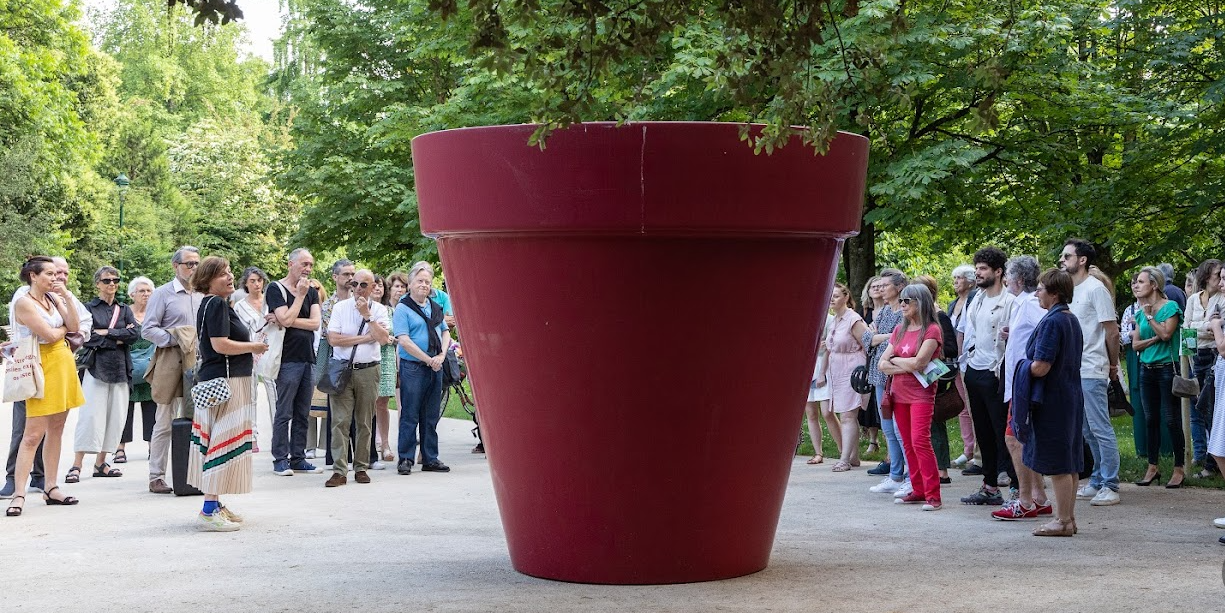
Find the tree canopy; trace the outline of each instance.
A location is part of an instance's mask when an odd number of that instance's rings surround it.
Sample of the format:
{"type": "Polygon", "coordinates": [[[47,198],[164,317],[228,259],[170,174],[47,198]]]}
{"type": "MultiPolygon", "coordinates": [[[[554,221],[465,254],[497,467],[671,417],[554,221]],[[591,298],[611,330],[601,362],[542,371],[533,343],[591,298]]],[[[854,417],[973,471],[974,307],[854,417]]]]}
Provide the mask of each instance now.
{"type": "Polygon", "coordinates": [[[67,253],[81,273],[107,262],[165,280],[170,249],[188,242],[279,273],[287,249],[304,244],[320,254],[346,254],[383,271],[437,256],[432,241],[420,235],[409,142],[419,134],[444,128],[528,122],[541,125],[531,146],[546,146],[549,132],[574,121],[695,120],[745,122],[745,145],[765,155],[797,136],[818,154],[837,129],[869,137],[872,148],[862,233],[844,249],[843,274],[857,287],[881,264],[936,268],[987,243],[1035,255],[1048,264],[1067,236],[1081,236],[1099,244],[1109,275],[1166,259],[1182,270],[1222,252],[1225,206],[1225,67],[1218,33],[1225,31],[1224,0],[746,0],[735,2],[708,0],[282,0],[284,22],[272,65],[243,54],[242,0],[120,0],[82,26],[74,0],[0,1],[0,173],[0,264],[11,270],[29,252],[67,253]],[[122,171],[130,178],[122,233],[118,226],[118,194],[110,179],[122,171]],[[766,124],[758,137],[748,138],[747,123],[766,124]],[[919,260],[906,245],[932,252],[919,260]]]}

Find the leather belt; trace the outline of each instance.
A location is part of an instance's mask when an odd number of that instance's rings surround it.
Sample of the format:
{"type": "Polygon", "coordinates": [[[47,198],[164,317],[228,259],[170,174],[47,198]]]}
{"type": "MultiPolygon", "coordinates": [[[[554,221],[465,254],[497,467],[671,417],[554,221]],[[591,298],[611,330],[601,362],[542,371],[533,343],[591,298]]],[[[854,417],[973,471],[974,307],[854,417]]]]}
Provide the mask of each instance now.
{"type": "Polygon", "coordinates": [[[368,368],[379,365],[381,363],[378,361],[371,362],[354,364],[353,367],[354,370],[359,370],[368,368]]]}
{"type": "Polygon", "coordinates": [[[1156,370],[1160,369],[1169,368],[1173,366],[1172,362],[1164,361],[1163,362],[1153,363],[1146,363],[1140,362],[1140,367],[1147,369],[1156,370]]]}

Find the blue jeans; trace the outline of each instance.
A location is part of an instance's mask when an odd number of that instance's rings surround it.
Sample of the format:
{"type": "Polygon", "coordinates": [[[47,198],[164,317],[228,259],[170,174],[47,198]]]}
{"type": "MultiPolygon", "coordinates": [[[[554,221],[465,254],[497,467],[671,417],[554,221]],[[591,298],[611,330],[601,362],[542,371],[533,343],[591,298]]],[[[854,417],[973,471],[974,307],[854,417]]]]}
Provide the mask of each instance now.
{"type": "MultiPolygon", "coordinates": [[[[1206,408],[1213,403],[1213,399],[1209,397],[1194,400],[1191,404],[1191,434],[1194,460],[1201,462],[1206,458],[1208,433],[1211,424],[1206,422],[1204,412],[1200,408],[1202,402],[1206,408]]],[[[1202,396],[1211,390],[1206,381],[1213,376],[1213,368],[1217,352],[1211,348],[1197,350],[1192,360],[1192,373],[1200,385],[1202,396]]]]}
{"type": "Polygon", "coordinates": [[[412,463],[416,455],[417,432],[420,428],[422,462],[427,465],[439,461],[437,428],[441,415],[442,372],[434,370],[420,361],[400,359],[400,399],[403,405],[400,409],[398,432],[398,459],[412,463]]]}
{"type": "Polygon", "coordinates": [[[1109,379],[1092,379],[1082,378],[1082,390],[1084,402],[1085,418],[1082,430],[1085,441],[1089,444],[1094,462],[1094,467],[1089,479],[1089,485],[1098,489],[1106,487],[1117,492],[1119,488],[1120,455],[1115,434],[1109,417],[1108,396],[1109,379]]]}
{"type": "Polygon", "coordinates": [[[1185,443],[1180,416],[1179,403],[1172,391],[1174,372],[1172,363],[1164,363],[1153,369],[1142,363],[1139,372],[1140,387],[1143,400],[1149,444],[1148,449],[1148,463],[1157,466],[1160,456],[1160,446],[1152,442],[1160,440],[1163,420],[1171,441],[1175,468],[1184,466],[1185,443]]]}
{"type": "MultiPolygon", "coordinates": [[[[885,419],[882,412],[881,419],[881,429],[885,436],[887,443],[890,467],[890,478],[895,481],[902,481],[905,477],[905,457],[901,439],[901,434],[894,419],[885,419]]],[[[883,402],[884,392],[884,385],[875,388],[878,411],[883,402]]]]}
{"type": "Polygon", "coordinates": [[[288,460],[291,465],[305,460],[305,448],[308,426],[309,413],[314,386],[314,364],[306,362],[282,363],[276,382],[276,409],[274,415],[272,438],[273,463],[288,460]]]}

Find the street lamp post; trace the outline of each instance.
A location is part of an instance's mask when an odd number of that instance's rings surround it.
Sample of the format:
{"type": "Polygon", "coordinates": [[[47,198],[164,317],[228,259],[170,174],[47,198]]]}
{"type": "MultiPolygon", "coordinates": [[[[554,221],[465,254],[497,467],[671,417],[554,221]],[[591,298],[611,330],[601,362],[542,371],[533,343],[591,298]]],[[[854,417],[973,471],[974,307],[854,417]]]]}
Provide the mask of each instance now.
{"type": "Polygon", "coordinates": [[[118,265],[118,269],[121,275],[123,271],[122,250],[123,246],[122,231],[124,224],[124,200],[126,192],[130,184],[130,182],[126,174],[122,172],[113,180],[118,189],[119,197],[119,215],[118,226],[119,230],[118,245],[119,252],[118,265]]]}

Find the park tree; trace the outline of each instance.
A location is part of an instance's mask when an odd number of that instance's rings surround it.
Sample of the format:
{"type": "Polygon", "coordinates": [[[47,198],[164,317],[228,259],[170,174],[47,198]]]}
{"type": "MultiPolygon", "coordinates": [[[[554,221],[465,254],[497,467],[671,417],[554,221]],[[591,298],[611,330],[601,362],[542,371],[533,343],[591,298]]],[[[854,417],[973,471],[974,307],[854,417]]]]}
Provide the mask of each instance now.
{"type": "MultiPolygon", "coordinates": [[[[646,0],[403,0],[398,2],[340,3],[314,24],[327,65],[322,71],[331,128],[316,135],[341,136],[367,154],[371,143],[385,154],[424,129],[526,119],[542,124],[535,137],[543,145],[550,131],[573,121],[675,119],[756,122],[767,126],[745,144],[767,154],[796,135],[819,153],[838,128],[866,135],[873,144],[863,229],[844,251],[844,267],[852,285],[860,285],[878,264],[875,251],[880,231],[922,238],[926,249],[967,251],[988,242],[1046,257],[1069,235],[1085,236],[1102,246],[1104,270],[1117,275],[1135,264],[1168,258],[1187,263],[1221,248],[1222,182],[1220,0],[1018,0],[800,0],[688,1],[646,0]],[[362,17],[375,45],[332,32],[336,13],[362,17]],[[399,63],[386,52],[422,58],[419,48],[446,53],[424,64],[399,63]],[[424,6],[447,19],[419,21],[424,6]],[[468,113],[474,100],[495,112],[468,113]]],[[[416,230],[410,171],[403,153],[354,164],[350,155],[332,156],[332,171],[312,182],[368,172],[380,191],[370,214],[409,235],[416,230]]],[[[311,196],[326,207],[346,200],[315,187],[311,196]]]]}

